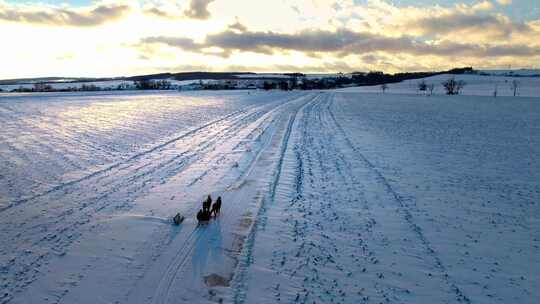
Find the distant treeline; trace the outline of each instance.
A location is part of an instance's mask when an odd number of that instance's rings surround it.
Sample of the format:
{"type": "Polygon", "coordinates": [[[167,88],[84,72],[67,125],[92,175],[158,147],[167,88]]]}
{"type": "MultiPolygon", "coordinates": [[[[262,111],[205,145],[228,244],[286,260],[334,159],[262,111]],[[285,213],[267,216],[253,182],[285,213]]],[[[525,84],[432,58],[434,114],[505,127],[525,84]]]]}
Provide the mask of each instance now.
{"type": "Polygon", "coordinates": [[[424,78],[442,74],[451,74],[455,75],[466,74],[473,74],[477,72],[471,67],[465,67],[463,68],[457,68],[446,71],[438,72],[416,72],[408,73],[386,74],[382,72],[354,73],[353,74],[352,80],[354,84],[361,85],[377,85],[387,83],[395,83],[400,82],[405,80],[416,79],[424,78]]]}
{"type": "Polygon", "coordinates": [[[142,81],[146,80],[167,79],[172,79],[181,81],[188,80],[197,80],[201,79],[210,80],[240,79],[242,78],[237,75],[255,75],[255,73],[249,72],[182,72],[180,73],[164,73],[154,74],[135,76],[123,78],[123,80],[142,81]]]}
{"type": "MultiPolygon", "coordinates": [[[[74,86],[69,86],[61,88],[55,88],[51,83],[43,82],[34,83],[32,88],[21,86],[10,91],[13,92],[59,92],[117,90],[137,89],[142,90],[169,90],[174,88],[167,79],[184,80],[198,80],[202,79],[223,80],[223,84],[201,84],[199,89],[205,90],[228,89],[237,89],[241,88],[226,80],[258,80],[264,83],[259,88],[267,90],[276,89],[287,90],[298,89],[303,90],[340,88],[350,86],[367,86],[401,82],[405,80],[424,78],[441,74],[479,74],[471,66],[438,72],[421,72],[388,74],[379,71],[361,72],[355,72],[348,74],[339,74],[317,78],[311,78],[302,73],[292,73],[278,74],[274,77],[263,76],[259,77],[254,73],[218,72],[205,72],[165,73],[130,77],[114,78],[114,80],[124,80],[133,81],[133,85],[123,84],[112,87],[103,88],[90,83],[78,87],[74,86]]],[[[104,79],[92,79],[92,81],[102,80],[104,79]]],[[[89,82],[90,79],[83,79],[89,82]]]]}
{"type": "Polygon", "coordinates": [[[264,90],[277,89],[287,90],[294,89],[310,90],[315,89],[331,89],[349,86],[369,86],[400,82],[406,80],[424,78],[442,74],[451,74],[455,75],[464,74],[473,74],[477,72],[471,67],[464,67],[438,72],[416,72],[408,73],[386,74],[380,71],[360,72],[352,72],[351,76],[339,75],[315,79],[309,79],[303,74],[298,73],[289,75],[293,78],[289,81],[284,80],[277,82],[265,82],[264,86],[264,90]]]}
{"type": "Polygon", "coordinates": [[[93,84],[84,84],[80,87],[73,87],[67,86],[69,87],[56,88],[49,84],[45,83],[36,83],[31,87],[25,87],[21,86],[17,88],[11,90],[10,92],[24,93],[41,92],[82,92],[103,91],[126,90],[131,88],[122,84],[111,88],[111,87],[104,88],[97,86],[93,84]]]}

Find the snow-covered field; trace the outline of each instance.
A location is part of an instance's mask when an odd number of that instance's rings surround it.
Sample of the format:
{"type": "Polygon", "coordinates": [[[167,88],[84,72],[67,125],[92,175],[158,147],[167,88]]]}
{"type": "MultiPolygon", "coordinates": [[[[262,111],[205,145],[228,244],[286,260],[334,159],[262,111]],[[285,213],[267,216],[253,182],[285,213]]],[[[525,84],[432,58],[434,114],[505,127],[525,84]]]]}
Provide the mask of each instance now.
{"type": "MultiPolygon", "coordinates": [[[[119,80],[111,80],[109,81],[102,81],[80,82],[54,82],[46,83],[53,88],[57,90],[73,88],[81,89],[84,85],[89,86],[95,86],[105,90],[112,90],[116,89],[120,86],[133,87],[133,81],[119,80]]],[[[7,92],[21,88],[28,89],[34,88],[34,83],[24,83],[22,84],[18,84],[0,85],[0,89],[7,92]]]]}
{"type": "MultiPolygon", "coordinates": [[[[441,83],[453,77],[456,81],[463,80],[466,84],[459,94],[474,96],[493,96],[494,91],[497,90],[497,96],[513,96],[512,84],[514,80],[518,82],[517,96],[528,97],[540,97],[540,77],[517,77],[495,76],[463,75],[454,75],[443,74],[420,79],[407,80],[399,83],[389,84],[386,93],[413,94],[425,95],[430,92],[422,92],[418,91],[418,83],[423,80],[427,84],[434,84],[433,94],[438,95],[446,94],[441,83]]],[[[381,86],[361,86],[359,87],[352,87],[339,89],[336,91],[347,92],[381,93],[381,86]]]]}
{"type": "MultiPolygon", "coordinates": [[[[392,86],[386,94],[358,92],[139,92],[0,95],[0,303],[468,303],[536,303],[540,302],[540,125],[540,98],[525,97],[499,97],[392,94],[392,86]],[[198,226],[194,217],[208,193],[223,197],[222,215],[207,225],[198,226]],[[188,218],[179,226],[172,225],[171,217],[178,211],[188,218]]],[[[522,88],[538,94],[537,88],[522,88]]]]}

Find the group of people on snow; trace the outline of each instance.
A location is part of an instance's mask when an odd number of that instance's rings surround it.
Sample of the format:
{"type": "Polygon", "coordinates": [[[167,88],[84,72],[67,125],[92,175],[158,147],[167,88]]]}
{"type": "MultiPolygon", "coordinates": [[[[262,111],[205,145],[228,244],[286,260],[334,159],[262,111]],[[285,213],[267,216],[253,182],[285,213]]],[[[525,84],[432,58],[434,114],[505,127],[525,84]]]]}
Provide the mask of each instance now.
{"type": "Polygon", "coordinates": [[[197,215],[197,219],[200,223],[201,222],[209,221],[213,213],[214,217],[215,217],[220,214],[221,202],[222,204],[221,196],[218,197],[216,201],[212,204],[212,199],[210,195],[209,194],[207,198],[203,203],[203,208],[198,211],[197,215]]]}

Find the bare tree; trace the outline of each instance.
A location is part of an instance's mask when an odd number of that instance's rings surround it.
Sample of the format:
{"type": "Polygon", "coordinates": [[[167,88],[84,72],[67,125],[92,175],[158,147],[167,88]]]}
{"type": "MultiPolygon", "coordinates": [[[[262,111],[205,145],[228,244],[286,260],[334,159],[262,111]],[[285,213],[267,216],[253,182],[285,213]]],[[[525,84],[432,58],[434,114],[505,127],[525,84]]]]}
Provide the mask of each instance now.
{"type": "Polygon", "coordinates": [[[511,84],[511,88],[513,91],[513,96],[516,96],[517,94],[518,89],[520,85],[519,81],[518,81],[514,79],[511,84]]]}
{"type": "Polygon", "coordinates": [[[465,86],[466,82],[462,80],[456,81],[453,77],[443,82],[442,85],[444,86],[447,95],[458,95],[463,87],[465,86]]]}
{"type": "Polygon", "coordinates": [[[42,82],[37,82],[39,83],[34,83],[34,87],[33,90],[37,92],[52,91],[52,86],[46,83],[42,82]]]}
{"type": "Polygon", "coordinates": [[[421,81],[417,83],[417,87],[418,91],[426,91],[427,89],[427,85],[424,80],[421,80],[421,81]]]}
{"type": "Polygon", "coordinates": [[[134,80],[134,85],[137,89],[142,90],[148,90],[155,89],[155,81],[146,79],[141,79],[143,80],[135,81],[134,80]]]}
{"type": "Polygon", "coordinates": [[[383,95],[388,88],[388,85],[385,83],[381,85],[381,89],[383,93],[383,95]]]}
{"type": "Polygon", "coordinates": [[[431,83],[427,85],[427,89],[429,90],[429,94],[432,95],[435,87],[435,84],[431,83]]]}

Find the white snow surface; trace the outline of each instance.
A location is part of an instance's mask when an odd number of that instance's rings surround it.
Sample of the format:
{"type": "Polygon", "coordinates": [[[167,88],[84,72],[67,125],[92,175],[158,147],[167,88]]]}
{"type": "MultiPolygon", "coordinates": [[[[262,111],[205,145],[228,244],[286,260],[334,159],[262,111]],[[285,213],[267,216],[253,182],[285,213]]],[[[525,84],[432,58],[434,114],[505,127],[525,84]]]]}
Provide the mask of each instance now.
{"type": "MultiPolygon", "coordinates": [[[[90,86],[94,86],[98,87],[102,89],[117,89],[119,85],[129,86],[133,86],[134,81],[120,80],[109,80],[105,81],[101,81],[81,82],[62,82],[58,81],[46,83],[55,89],[82,88],[83,85],[90,86]]],[[[9,92],[9,91],[21,88],[30,89],[34,88],[34,83],[25,83],[21,84],[0,85],[0,89],[9,92]]]]}
{"type": "MultiPolygon", "coordinates": [[[[433,94],[438,95],[446,94],[441,83],[453,77],[456,81],[463,80],[466,84],[460,93],[461,95],[482,96],[492,96],[496,87],[498,96],[513,96],[513,91],[511,85],[515,79],[518,83],[517,95],[524,97],[540,97],[540,77],[514,77],[500,76],[462,75],[456,75],[443,74],[425,78],[402,81],[403,82],[389,84],[386,93],[411,94],[421,94],[425,95],[429,92],[418,92],[418,83],[423,80],[427,84],[432,84],[435,86],[433,94]]],[[[335,90],[342,92],[353,92],[376,93],[382,92],[380,84],[376,86],[363,86],[351,87],[335,90]]]]}
{"type": "Polygon", "coordinates": [[[532,76],[536,75],[536,76],[540,75],[540,69],[489,69],[487,70],[480,70],[479,72],[485,73],[491,75],[495,75],[510,76],[514,75],[515,76],[532,76]]]}
{"type": "Polygon", "coordinates": [[[436,96],[350,92],[289,92],[201,91],[197,92],[150,92],[7,94],[0,97],[0,303],[446,303],[538,303],[540,299],[540,99],[528,97],[436,96]],[[205,225],[198,225],[194,217],[207,195],[223,196],[222,214],[205,225]],[[172,224],[172,216],[179,211],[187,218],[179,227],[172,224]]]}

